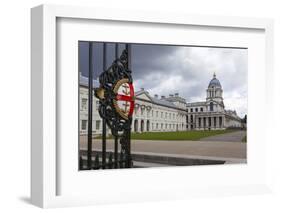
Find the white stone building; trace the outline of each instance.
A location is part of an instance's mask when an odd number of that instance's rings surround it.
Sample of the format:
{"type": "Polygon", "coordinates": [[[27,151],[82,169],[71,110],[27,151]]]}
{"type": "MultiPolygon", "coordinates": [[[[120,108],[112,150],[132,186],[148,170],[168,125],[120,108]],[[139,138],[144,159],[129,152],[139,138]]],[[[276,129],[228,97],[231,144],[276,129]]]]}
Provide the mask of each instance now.
{"type": "Polygon", "coordinates": [[[210,82],[206,91],[206,101],[200,102],[187,103],[187,129],[190,130],[194,129],[199,130],[210,130],[232,128],[230,127],[237,128],[241,128],[243,127],[242,123],[242,119],[236,114],[236,111],[226,110],[224,105],[223,98],[223,90],[219,80],[217,79],[215,73],[213,78],[210,82]]]}
{"type": "MultiPolygon", "coordinates": [[[[207,94],[206,101],[200,102],[187,103],[185,99],[181,97],[176,93],[167,97],[155,95],[152,97],[148,92],[143,89],[135,93],[135,107],[132,124],[132,132],[146,132],[175,131],[200,130],[204,130],[225,129],[229,127],[242,127],[242,121],[235,111],[225,110],[223,100],[223,91],[220,83],[214,74],[213,80],[212,78],[207,89],[207,94]]],[[[87,134],[88,120],[87,116],[88,100],[87,78],[80,76],[80,134],[87,134]]],[[[94,96],[93,98],[93,122],[92,126],[94,134],[101,134],[102,128],[102,122],[97,110],[99,102],[94,96]]],[[[94,87],[98,87],[98,81],[93,81],[94,87]]]]}
{"type": "Polygon", "coordinates": [[[186,114],[187,116],[186,107],[186,101],[175,93],[175,97],[172,99],[164,97],[166,96],[162,96],[159,99],[157,94],[154,97],[150,96],[148,92],[143,89],[139,90],[141,91],[136,92],[135,107],[133,118],[132,127],[132,132],[143,132],[150,131],[154,132],[159,131],[182,131],[186,130],[186,114]]]}

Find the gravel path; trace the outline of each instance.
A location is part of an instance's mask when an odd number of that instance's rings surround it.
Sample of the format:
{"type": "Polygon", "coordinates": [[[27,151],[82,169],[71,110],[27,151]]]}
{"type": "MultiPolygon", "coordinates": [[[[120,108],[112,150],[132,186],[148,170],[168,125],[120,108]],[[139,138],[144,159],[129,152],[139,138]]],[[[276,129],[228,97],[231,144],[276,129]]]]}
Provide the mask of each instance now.
{"type": "Polygon", "coordinates": [[[231,142],[241,142],[242,140],[246,135],[246,131],[234,131],[236,132],[227,133],[219,135],[218,135],[207,137],[200,139],[200,141],[213,141],[220,142],[218,141],[231,142]]]}
{"type": "MultiPolygon", "coordinates": [[[[214,157],[235,158],[239,158],[246,159],[246,153],[247,144],[242,142],[214,141],[160,141],[138,140],[132,140],[131,148],[133,152],[149,152],[165,154],[191,155],[206,156],[214,157]]],[[[101,149],[101,140],[97,139],[93,139],[93,149],[101,149]]],[[[86,149],[87,147],[86,137],[81,137],[80,148],[86,149]]],[[[113,140],[107,140],[107,148],[113,150],[114,146],[113,140]]]]}

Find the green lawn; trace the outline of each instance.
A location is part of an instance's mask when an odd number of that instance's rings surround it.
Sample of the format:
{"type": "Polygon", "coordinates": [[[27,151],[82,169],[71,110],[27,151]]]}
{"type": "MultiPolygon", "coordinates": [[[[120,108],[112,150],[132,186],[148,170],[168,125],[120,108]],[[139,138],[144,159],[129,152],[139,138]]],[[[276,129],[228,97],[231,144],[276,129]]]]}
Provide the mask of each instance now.
{"type": "Polygon", "coordinates": [[[169,132],[152,132],[136,133],[132,133],[131,135],[131,139],[146,140],[198,140],[205,137],[231,132],[234,130],[213,130],[211,131],[189,131],[169,132]]]}

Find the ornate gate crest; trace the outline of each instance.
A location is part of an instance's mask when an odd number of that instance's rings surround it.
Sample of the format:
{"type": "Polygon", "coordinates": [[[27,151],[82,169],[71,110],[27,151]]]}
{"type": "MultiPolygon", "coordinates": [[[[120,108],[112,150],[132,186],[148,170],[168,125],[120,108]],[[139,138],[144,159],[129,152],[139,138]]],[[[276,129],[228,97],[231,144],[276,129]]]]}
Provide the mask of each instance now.
{"type": "Polygon", "coordinates": [[[114,88],[114,93],[116,94],[116,98],[117,99],[113,100],[113,103],[117,112],[118,112],[120,116],[127,120],[128,120],[130,116],[132,116],[134,108],[134,91],[133,84],[131,83],[129,83],[129,79],[125,78],[120,80],[116,83],[116,84],[114,88]]]}
{"type": "Polygon", "coordinates": [[[116,59],[108,69],[101,73],[100,78],[99,76],[100,87],[95,89],[95,96],[99,99],[100,103],[99,108],[99,112],[100,116],[104,119],[106,123],[111,130],[112,135],[115,136],[115,141],[120,139],[121,149],[121,156],[125,159],[120,159],[119,162],[124,162],[127,168],[132,166],[130,151],[130,134],[131,130],[132,116],[134,108],[134,90],[133,83],[131,75],[131,71],[128,67],[128,50],[124,49],[120,57],[116,59]]]}

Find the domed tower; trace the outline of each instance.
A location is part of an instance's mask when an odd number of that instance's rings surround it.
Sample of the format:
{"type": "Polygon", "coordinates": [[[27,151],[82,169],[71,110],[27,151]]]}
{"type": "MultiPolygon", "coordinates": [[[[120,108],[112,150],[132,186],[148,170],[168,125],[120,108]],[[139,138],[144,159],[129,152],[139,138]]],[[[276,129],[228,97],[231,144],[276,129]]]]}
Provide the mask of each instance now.
{"type": "Polygon", "coordinates": [[[207,96],[206,100],[209,101],[215,101],[219,103],[223,104],[223,96],[222,98],[223,92],[222,87],[219,80],[216,78],[216,74],[214,72],[213,78],[210,82],[206,91],[207,91],[207,96]]]}

